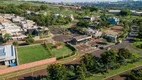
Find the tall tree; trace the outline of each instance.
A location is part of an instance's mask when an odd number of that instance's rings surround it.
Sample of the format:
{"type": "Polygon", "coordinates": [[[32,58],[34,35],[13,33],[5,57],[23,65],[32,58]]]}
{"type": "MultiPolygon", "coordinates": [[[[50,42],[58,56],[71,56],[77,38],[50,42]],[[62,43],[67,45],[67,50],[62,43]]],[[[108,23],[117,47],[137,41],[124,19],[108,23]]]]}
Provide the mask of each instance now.
{"type": "Polygon", "coordinates": [[[68,76],[66,67],[60,64],[54,64],[50,65],[47,69],[47,71],[49,76],[49,80],[68,80],[68,77],[66,76],[68,76]]]}

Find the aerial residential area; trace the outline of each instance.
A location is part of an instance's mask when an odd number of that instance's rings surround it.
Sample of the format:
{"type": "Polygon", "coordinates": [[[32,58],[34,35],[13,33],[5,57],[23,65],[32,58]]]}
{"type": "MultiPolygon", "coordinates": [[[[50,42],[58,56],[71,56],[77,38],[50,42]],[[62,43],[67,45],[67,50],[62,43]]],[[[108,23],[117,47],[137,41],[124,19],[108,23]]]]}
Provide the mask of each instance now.
{"type": "Polygon", "coordinates": [[[90,0],[85,1],[85,0],[80,1],[76,0],[69,1],[65,0],[40,0],[0,0],[0,80],[142,80],[142,0],[120,0],[116,1],[112,0],[106,0],[102,1],[90,0]]]}

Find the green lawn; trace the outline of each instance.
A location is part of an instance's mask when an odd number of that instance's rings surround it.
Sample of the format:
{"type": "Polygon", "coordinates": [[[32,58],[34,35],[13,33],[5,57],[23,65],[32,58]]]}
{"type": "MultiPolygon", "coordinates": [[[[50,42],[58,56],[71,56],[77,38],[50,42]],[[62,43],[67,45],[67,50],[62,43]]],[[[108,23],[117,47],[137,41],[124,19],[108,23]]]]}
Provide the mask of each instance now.
{"type": "Polygon", "coordinates": [[[18,52],[19,65],[20,64],[22,64],[36,61],[43,60],[44,59],[53,57],[51,54],[55,55],[56,58],[63,57],[61,56],[66,56],[73,53],[72,49],[71,49],[64,44],[63,43],[62,48],[57,49],[57,47],[56,49],[52,43],[48,43],[50,44],[46,44],[48,45],[51,52],[51,53],[46,49],[45,48],[43,45],[39,45],[29,46],[21,47],[17,48],[18,52]]]}
{"type": "Polygon", "coordinates": [[[65,56],[69,54],[72,54],[72,50],[68,47],[66,45],[62,45],[63,47],[59,49],[56,49],[52,43],[49,43],[48,45],[50,49],[52,54],[53,54],[58,58],[62,56],[65,56]]]}
{"type": "Polygon", "coordinates": [[[17,48],[18,52],[19,65],[20,64],[22,64],[36,61],[46,59],[46,58],[50,58],[51,56],[51,54],[41,45],[38,45],[34,46],[29,46],[17,48]]]}
{"type": "Polygon", "coordinates": [[[137,46],[141,44],[142,44],[142,42],[135,42],[130,44],[135,48],[139,50],[142,50],[142,49],[138,48],[137,46]]]}

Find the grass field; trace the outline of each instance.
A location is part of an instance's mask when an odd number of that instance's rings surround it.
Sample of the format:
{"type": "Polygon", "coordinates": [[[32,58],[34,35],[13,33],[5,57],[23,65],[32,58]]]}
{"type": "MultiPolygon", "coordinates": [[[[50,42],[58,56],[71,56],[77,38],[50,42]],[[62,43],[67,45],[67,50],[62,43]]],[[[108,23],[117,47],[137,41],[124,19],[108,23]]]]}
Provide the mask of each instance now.
{"type": "Polygon", "coordinates": [[[36,46],[31,46],[21,47],[16,50],[18,50],[18,54],[19,64],[22,64],[36,61],[41,60],[52,57],[50,53],[41,45],[34,45],[36,46]]]}
{"type": "Polygon", "coordinates": [[[63,47],[59,49],[56,49],[52,43],[49,43],[48,45],[50,49],[52,54],[53,54],[58,58],[62,56],[65,56],[69,54],[72,54],[72,50],[65,45],[62,45],[63,47]]]}
{"type": "Polygon", "coordinates": [[[18,52],[18,54],[19,64],[23,64],[36,61],[43,60],[44,59],[53,57],[51,54],[55,55],[56,59],[57,58],[64,56],[68,56],[66,55],[72,54],[72,50],[70,48],[63,44],[62,46],[63,47],[58,49],[56,48],[55,48],[53,44],[49,43],[50,44],[47,44],[50,49],[51,53],[46,49],[45,48],[43,45],[39,45],[29,46],[17,48],[18,52]]]}

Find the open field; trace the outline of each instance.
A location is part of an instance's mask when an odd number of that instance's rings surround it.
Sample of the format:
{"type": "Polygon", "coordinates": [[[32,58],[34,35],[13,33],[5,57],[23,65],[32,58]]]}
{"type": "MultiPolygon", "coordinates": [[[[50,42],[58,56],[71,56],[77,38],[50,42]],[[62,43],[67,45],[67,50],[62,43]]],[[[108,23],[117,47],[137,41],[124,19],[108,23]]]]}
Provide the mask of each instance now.
{"type": "Polygon", "coordinates": [[[53,57],[51,54],[52,54],[56,57],[58,58],[61,57],[65,56],[70,55],[73,53],[72,48],[71,50],[68,46],[67,47],[64,43],[61,48],[58,49],[56,48],[55,47],[52,43],[48,43],[50,44],[47,44],[51,52],[52,53],[48,52],[50,51],[48,50],[42,45],[37,45],[31,46],[21,47],[17,48],[18,52],[18,54],[19,64],[23,64],[27,63],[41,60],[53,57]]]}
{"type": "Polygon", "coordinates": [[[50,49],[52,54],[54,54],[57,58],[71,54],[72,54],[72,50],[68,47],[66,45],[62,45],[62,48],[57,49],[57,47],[56,49],[52,43],[49,43],[48,45],[50,49]]]}
{"type": "Polygon", "coordinates": [[[50,53],[41,45],[37,45],[33,46],[29,46],[17,48],[18,52],[18,57],[20,65],[21,64],[32,62],[45,59],[47,58],[51,58],[52,57],[50,53]]]}

